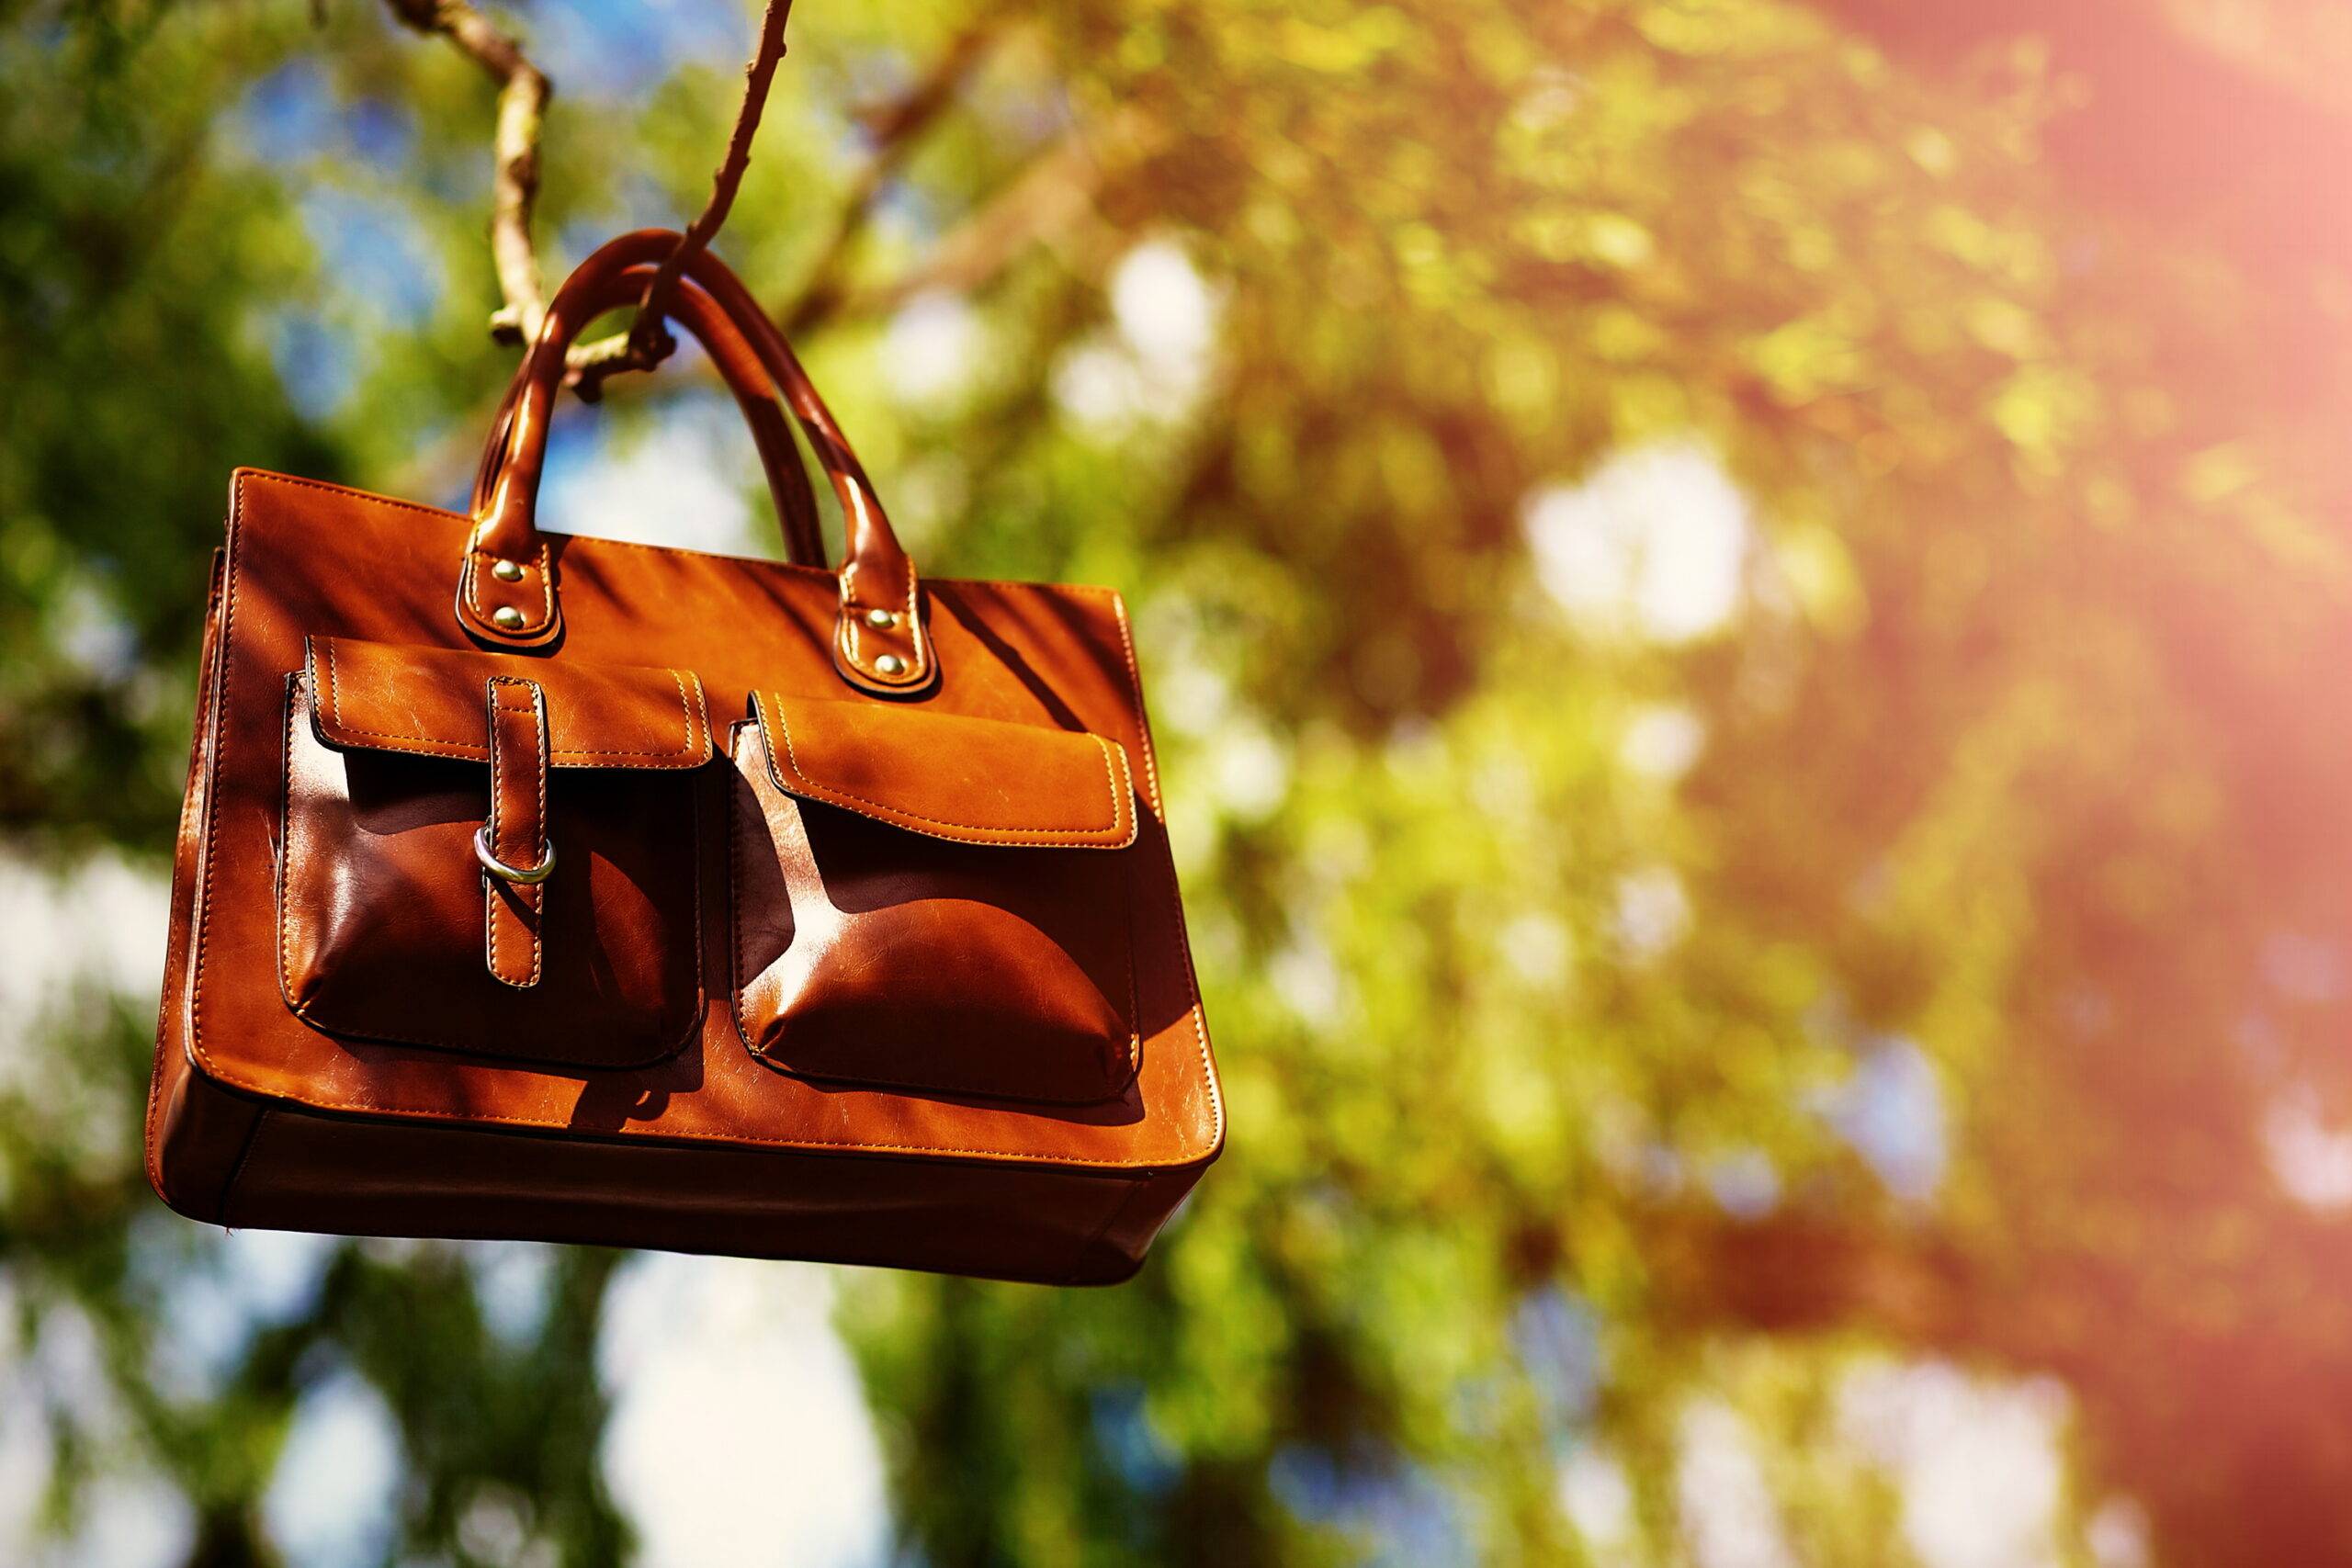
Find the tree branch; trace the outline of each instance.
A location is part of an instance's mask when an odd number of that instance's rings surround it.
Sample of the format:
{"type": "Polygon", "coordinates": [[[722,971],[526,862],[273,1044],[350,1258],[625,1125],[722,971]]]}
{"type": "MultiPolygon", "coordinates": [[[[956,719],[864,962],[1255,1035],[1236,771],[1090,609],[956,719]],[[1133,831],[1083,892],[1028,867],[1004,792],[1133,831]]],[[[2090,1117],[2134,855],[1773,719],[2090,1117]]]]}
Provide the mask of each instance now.
{"type": "Polygon", "coordinates": [[[829,314],[844,292],[843,271],[856,242],[869,225],[876,197],[919,143],[922,135],[953,100],[959,86],[997,35],[993,24],[982,21],[958,34],[933,67],[903,94],[860,115],[874,151],[854,181],[834,228],[783,325],[787,336],[803,332],[829,314]]]}
{"type": "MultiPolygon", "coordinates": [[[[550,85],[513,37],[494,26],[467,0],[385,0],[396,20],[416,31],[445,37],[499,83],[492,244],[503,304],[492,319],[492,333],[502,342],[526,344],[535,341],[546,313],[544,285],[529,230],[538,186],[538,152],[550,85]]],[[[581,394],[593,401],[605,378],[624,370],[652,368],[675,346],[662,325],[683,271],[724,223],[742,178],[776,67],[785,52],[783,35],[793,0],[768,0],[743,98],[708,201],[655,274],[628,333],[572,349],[567,359],[581,394]]]]}
{"type": "MultiPolygon", "coordinates": [[[[661,323],[683,272],[723,224],[748,165],[751,150],[777,65],[785,51],[784,32],[793,0],[768,0],[756,52],[747,70],[747,90],[722,160],[715,173],[713,193],[703,212],[687,228],[677,249],[662,263],[650,284],[630,332],[631,343],[642,352],[653,352],[657,342],[667,343],[661,323]]],[[[667,354],[666,346],[654,355],[667,354]]]]}
{"type": "Polygon", "coordinates": [[[1074,129],[940,240],[926,258],[894,279],[861,289],[851,289],[820,273],[780,314],[789,333],[825,321],[887,313],[915,295],[932,289],[966,290],[993,277],[1031,244],[1052,241],[1081,226],[1091,214],[1093,200],[1116,163],[1148,152],[1165,133],[1150,117],[1132,107],[1118,112],[1098,126],[1074,129]]]}
{"type": "MultiPolygon", "coordinates": [[[[933,288],[962,292],[986,285],[1034,244],[1064,244],[1090,228],[1103,237],[1084,240],[1080,271],[1113,247],[1106,225],[1093,216],[1093,199],[1117,169],[1152,152],[1167,140],[1165,128],[1146,112],[1129,107],[1090,125],[1075,127],[1037,153],[1029,164],[940,239],[929,254],[894,278],[852,288],[820,265],[803,289],[775,313],[798,329],[887,314],[915,295],[933,288]]],[[[882,147],[906,143],[944,107],[922,107],[934,97],[934,83],[959,81],[978,51],[978,44],[957,41],[936,68],[907,92],[858,115],[882,147]]],[[[460,434],[415,457],[396,491],[435,491],[446,488],[476,457],[472,436],[460,434]]],[[[599,371],[598,363],[624,361],[630,349],[627,332],[573,347],[569,357],[572,376],[590,395],[624,365],[599,371]]],[[[867,176],[854,183],[868,203],[883,181],[867,176]]],[[[838,228],[850,232],[866,219],[845,212],[838,228]]]]}
{"type": "MultiPolygon", "coordinates": [[[[942,240],[926,261],[888,284],[859,289],[846,280],[850,258],[869,224],[876,200],[1002,29],[987,21],[959,32],[928,71],[904,92],[858,116],[875,144],[804,287],[782,313],[787,332],[799,333],[837,316],[884,312],[925,288],[968,288],[994,275],[1029,245],[1065,232],[1084,219],[1112,162],[1147,149],[1158,139],[1148,119],[1131,108],[1088,130],[1075,129],[942,240]]],[[[534,342],[546,315],[544,283],[531,236],[544,114],[552,87],[515,39],[491,23],[469,0],[384,0],[396,20],[415,31],[444,37],[490,75],[499,87],[492,243],[503,304],[491,319],[493,335],[506,344],[534,342]]],[[[609,376],[658,366],[675,347],[662,322],[684,269],[723,225],[740,187],[775,73],[785,51],[784,33],[793,0],[768,0],[741,103],[707,203],[656,273],[628,330],[570,350],[568,378],[582,398],[594,401],[609,376]]]]}
{"type": "Polygon", "coordinates": [[[444,36],[499,83],[492,243],[503,306],[492,317],[492,333],[502,342],[527,344],[535,339],[545,313],[543,284],[529,230],[538,186],[538,152],[544,112],[551,89],[547,77],[527,59],[516,39],[497,28],[466,0],[385,0],[397,21],[419,32],[444,36]]]}
{"type": "Polygon", "coordinates": [[[793,0],[768,0],[754,55],[746,71],[747,87],[726,151],[715,174],[712,197],[657,270],[628,333],[616,342],[608,339],[579,347],[569,359],[573,384],[583,400],[595,401],[606,377],[624,371],[651,369],[675,347],[662,322],[683,272],[724,223],[743,176],[774,75],[785,51],[784,33],[793,0]]]}
{"type": "Polygon", "coordinates": [[[655,369],[678,344],[660,322],[671,309],[671,296],[677,293],[677,281],[725,221],[751,162],[751,141],[760,133],[760,113],[767,107],[767,90],[776,77],[776,65],[783,58],[783,26],[793,12],[793,0],[767,0],[767,14],[760,17],[760,41],[743,73],[743,106],[736,109],[736,125],[727,140],[727,152],[710,180],[710,197],[644,289],[644,300],[617,346],[611,338],[580,346],[570,358],[571,383],[585,402],[595,402],[606,378],[629,369],[655,369]]]}

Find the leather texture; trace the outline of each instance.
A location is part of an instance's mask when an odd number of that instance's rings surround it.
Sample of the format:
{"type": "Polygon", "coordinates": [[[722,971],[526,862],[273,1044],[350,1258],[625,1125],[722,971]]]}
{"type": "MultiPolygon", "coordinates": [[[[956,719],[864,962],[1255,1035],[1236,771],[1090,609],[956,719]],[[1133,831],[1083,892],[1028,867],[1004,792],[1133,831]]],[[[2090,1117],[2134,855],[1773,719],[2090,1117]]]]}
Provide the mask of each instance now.
{"type": "Polygon", "coordinates": [[[490,799],[488,818],[478,834],[482,847],[475,858],[492,874],[483,877],[487,966],[494,977],[516,990],[537,987],[542,976],[542,930],[547,887],[542,878],[551,876],[556,864],[548,813],[548,728],[544,693],[538,683],[523,677],[493,676],[486,680],[490,799]]]}
{"type": "Polygon", "coordinates": [[[338,749],[380,750],[490,762],[492,743],[481,710],[486,680],[525,681],[548,694],[548,761],[556,769],[691,769],[708,763],[714,752],[704,690],[692,670],[595,664],[374,643],[321,635],[307,639],[302,666],[319,700],[315,723],[321,740],[338,749]]]}
{"type": "MultiPolygon", "coordinates": [[[[1033,839],[1008,853],[1007,840],[911,832],[872,809],[841,808],[779,784],[769,730],[746,725],[736,736],[737,784],[729,823],[737,1018],[746,1045],[765,1062],[814,1078],[1025,1100],[1108,1102],[1133,1081],[1138,1050],[1128,858],[1033,839]]],[[[943,726],[989,726],[991,721],[941,719],[943,726]]]]}
{"type": "MultiPolygon", "coordinates": [[[[541,333],[519,372],[500,439],[503,459],[482,465],[473,502],[474,524],[458,567],[457,615],[469,632],[488,645],[529,648],[551,645],[562,635],[562,615],[546,541],[536,526],[536,504],[554,400],[566,376],[566,352],[620,277],[665,255],[675,242],[662,231],[642,231],[612,242],[583,263],[551,303],[541,333]]],[[[873,694],[913,696],[929,689],[939,674],[917,610],[920,586],[915,566],[899,546],[870,482],[797,356],[740,281],[707,251],[696,252],[684,275],[711,299],[761,361],[777,394],[797,418],[842,505],[845,541],[831,645],[836,666],[846,682],[873,694]]],[[[707,342],[722,360],[733,356],[727,334],[716,332],[707,342]]],[[[690,331],[702,323],[689,313],[690,331]]]]}
{"type": "Polygon", "coordinates": [[[1125,849],[1136,836],[1133,784],[1123,746],[1099,735],[916,710],[903,712],[869,704],[794,698],[782,694],[754,692],[752,713],[762,732],[770,776],[777,789],[864,815],[913,833],[965,843],[1027,847],[1125,849]]]}
{"type": "Polygon", "coordinates": [[[848,513],[849,556],[838,572],[808,559],[816,530],[772,465],[789,564],[566,536],[537,526],[535,484],[566,342],[641,283],[675,237],[650,231],[608,245],[566,284],[500,418],[471,515],[250,469],[235,475],[206,637],[148,1122],[150,1179],[175,1209],[211,1222],[368,1234],[514,1236],[854,1261],[1068,1283],[1123,1279],[1223,1144],[1223,1111],[1191,966],[1125,611],[1106,590],[919,578],[831,420],[740,283],[707,255],[690,274],[677,318],[704,339],[768,449],[797,416],[848,513]]]}

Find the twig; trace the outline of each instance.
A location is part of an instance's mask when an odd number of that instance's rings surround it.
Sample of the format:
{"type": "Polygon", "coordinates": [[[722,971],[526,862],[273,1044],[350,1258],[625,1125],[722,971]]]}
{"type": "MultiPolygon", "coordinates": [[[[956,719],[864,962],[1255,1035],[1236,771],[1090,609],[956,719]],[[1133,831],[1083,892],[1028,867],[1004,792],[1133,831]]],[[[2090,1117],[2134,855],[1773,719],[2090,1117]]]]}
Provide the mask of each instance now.
{"type": "MultiPolygon", "coordinates": [[[[850,255],[871,220],[876,200],[1001,29],[990,22],[965,29],[910,89],[858,116],[875,145],[804,288],[782,314],[791,331],[803,332],[827,319],[888,310],[925,288],[972,288],[1029,246],[1081,223],[1112,160],[1148,150],[1158,138],[1146,117],[1128,109],[1089,133],[1072,132],[944,239],[922,265],[886,285],[854,289],[844,281],[850,255]]],[[[494,26],[468,0],[384,0],[396,20],[418,32],[443,36],[499,85],[492,244],[503,303],[491,321],[493,336],[511,344],[535,342],[546,312],[544,286],[531,235],[544,114],[552,87],[515,39],[494,26]]],[[[658,365],[674,348],[662,321],[684,270],[723,225],[740,186],[784,45],[792,0],[768,0],[743,98],[707,203],[656,272],[628,331],[571,348],[567,376],[582,398],[594,401],[609,376],[658,365]]]]}
{"type": "Polygon", "coordinates": [[[748,68],[745,96],[721,164],[715,173],[712,197],[701,214],[689,226],[677,247],[658,269],[630,331],[631,341],[642,351],[651,352],[657,339],[663,339],[662,321],[684,267],[705,248],[725,220],[748,165],[751,150],[777,65],[785,51],[784,33],[793,0],[768,0],[757,50],[748,68]]]}
{"type": "MultiPolygon", "coordinates": [[[[1168,140],[1164,126],[1141,110],[1129,107],[1090,126],[1074,129],[1035,156],[1033,163],[941,239],[928,255],[897,277],[835,295],[832,305],[812,314],[803,295],[776,312],[779,319],[829,323],[886,315],[916,294],[933,289],[967,291],[985,286],[1034,244],[1072,245],[1081,250],[1080,267],[1087,271],[1114,243],[1092,210],[1095,196],[1113,173],[1154,152],[1168,140]]],[[[477,457],[472,422],[467,422],[453,437],[416,456],[392,488],[399,492],[437,493],[457,483],[477,457]]],[[[626,355],[628,338],[623,332],[572,350],[574,367],[587,355],[626,355]]]]}
{"type": "Polygon", "coordinates": [[[1096,195],[1116,164],[1148,154],[1165,139],[1165,130],[1141,110],[1129,107],[1090,130],[1073,130],[941,239],[924,260],[888,282],[852,291],[836,287],[820,296],[821,275],[779,314],[791,330],[802,330],[815,322],[883,314],[928,289],[970,290],[1000,272],[1031,244],[1053,241],[1086,224],[1096,195]]]}
{"type": "Polygon", "coordinates": [[[675,347],[662,322],[683,272],[722,226],[743,177],[774,74],[785,51],[784,33],[793,0],[768,0],[755,52],[747,69],[747,86],[726,151],[715,174],[712,197],[658,269],[617,351],[606,341],[583,345],[569,358],[573,383],[582,400],[594,401],[605,378],[624,370],[653,368],[675,347]]]}
{"type": "Polygon", "coordinates": [[[922,134],[952,102],[959,85],[996,36],[993,24],[980,22],[956,36],[930,71],[903,94],[858,116],[875,150],[852,185],[839,219],[784,325],[787,335],[798,334],[826,316],[845,292],[842,275],[856,241],[870,223],[876,199],[918,143],[922,134]]]}
{"type": "Polygon", "coordinates": [[[546,310],[542,280],[529,230],[538,186],[538,149],[544,113],[551,88],[547,77],[527,59],[516,39],[497,28],[466,0],[385,0],[396,19],[416,31],[446,37],[499,83],[492,243],[503,306],[492,317],[492,332],[501,342],[526,344],[535,340],[546,310]]]}

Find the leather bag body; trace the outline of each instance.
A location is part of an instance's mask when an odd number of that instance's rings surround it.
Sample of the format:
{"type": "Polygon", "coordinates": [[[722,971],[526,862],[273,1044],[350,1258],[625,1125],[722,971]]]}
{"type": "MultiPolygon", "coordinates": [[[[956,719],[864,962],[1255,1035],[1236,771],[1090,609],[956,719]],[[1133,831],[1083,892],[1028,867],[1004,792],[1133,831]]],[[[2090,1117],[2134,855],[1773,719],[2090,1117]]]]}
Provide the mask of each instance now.
{"type": "Polygon", "coordinates": [[[673,314],[702,338],[752,423],[795,559],[772,563],[539,531],[535,491],[567,346],[594,315],[633,301],[676,237],[650,230],[606,245],[566,282],[500,416],[468,514],[251,469],[235,475],[208,620],[147,1127],[149,1178],[175,1210],[220,1224],[368,1235],[527,1238],[886,1265],[1061,1283],[1122,1280],[1222,1145],[1223,1111],[1189,955],[1128,623],[1119,597],[1102,589],[921,578],[792,353],[733,276],[706,254],[691,267],[673,314]],[[797,416],[843,505],[845,560],[828,568],[789,422],[797,416]]]}

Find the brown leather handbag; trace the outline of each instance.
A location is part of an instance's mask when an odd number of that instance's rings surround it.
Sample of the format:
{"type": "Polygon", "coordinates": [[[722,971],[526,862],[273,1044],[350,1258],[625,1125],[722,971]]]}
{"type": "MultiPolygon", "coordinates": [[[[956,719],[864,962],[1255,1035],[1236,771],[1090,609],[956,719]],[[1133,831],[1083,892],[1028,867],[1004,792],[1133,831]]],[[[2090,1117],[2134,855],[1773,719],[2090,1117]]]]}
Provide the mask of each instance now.
{"type": "Polygon", "coordinates": [[[518,1237],[888,1265],[1060,1283],[1123,1280],[1222,1145],[1222,1106],[1193,976],[1126,616],[1114,592],[1056,585],[918,579],[857,462],[784,340],[733,275],[706,254],[690,268],[673,313],[706,344],[748,415],[776,494],[791,565],[541,532],[534,502],[567,346],[596,314],[634,301],[676,236],[647,230],[600,249],[563,286],[499,416],[469,515],[251,469],[235,474],[207,630],[147,1128],[149,1178],[175,1210],[227,1225],[448,1237],[518,1237]],[[842,503],[847,558],[830,570],[785,410],[797,417],[842,503]]]}

